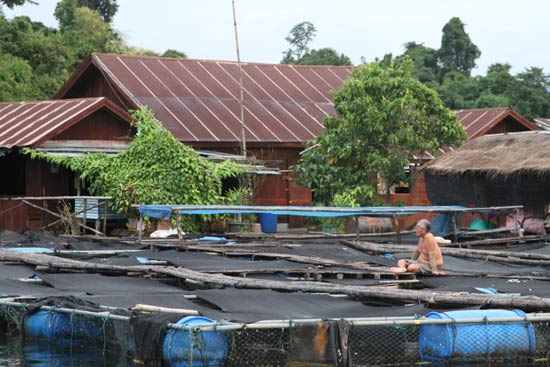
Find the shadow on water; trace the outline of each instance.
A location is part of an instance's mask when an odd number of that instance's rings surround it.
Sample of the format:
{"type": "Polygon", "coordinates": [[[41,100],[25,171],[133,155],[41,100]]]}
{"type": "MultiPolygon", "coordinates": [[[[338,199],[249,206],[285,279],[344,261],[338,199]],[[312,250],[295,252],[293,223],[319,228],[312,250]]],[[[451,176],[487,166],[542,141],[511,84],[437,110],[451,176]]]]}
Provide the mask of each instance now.
{"type": "Polygon", "coordinates": [[[64,348],[56,347],[48,343],[36,341],[24,341],[17,335],[2,334],[0,337],[0,366],[27,367],[134,367],[133,363],[122,356],[118,357],[104,354],[101,348],[94,347],[88,348],[64,348]]]}

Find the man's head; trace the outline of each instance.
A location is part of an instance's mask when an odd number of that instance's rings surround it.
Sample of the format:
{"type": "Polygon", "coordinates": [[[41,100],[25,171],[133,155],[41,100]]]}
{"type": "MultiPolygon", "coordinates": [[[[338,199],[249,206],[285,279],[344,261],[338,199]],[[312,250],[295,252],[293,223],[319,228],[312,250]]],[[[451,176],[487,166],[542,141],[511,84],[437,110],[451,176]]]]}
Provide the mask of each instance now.
{"type": "Polygon", "coordinates": [[[416,228],[416,235],[419,237],[423,237],[428,233],[429,233],[431,229],[431,225],[429,221],[426,219],[422,219],[418,221],[415,230],[416,228]]]}

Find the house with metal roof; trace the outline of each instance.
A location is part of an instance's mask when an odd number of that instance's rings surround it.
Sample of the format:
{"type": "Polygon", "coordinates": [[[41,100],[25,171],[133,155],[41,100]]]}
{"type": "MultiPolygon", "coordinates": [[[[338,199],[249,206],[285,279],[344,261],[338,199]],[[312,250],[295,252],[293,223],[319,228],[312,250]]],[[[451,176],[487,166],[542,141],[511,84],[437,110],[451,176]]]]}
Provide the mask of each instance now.
{"type": "MultiPolygon", "coordinates": [[[[239,153],[241,139],[239,69],[236,62],[182,59],[106,54],[92,54],[57,93],[56,98],[94,97],[105,96],[124,109],[136,109],[146,105],[154,111],[155,115],[178,140],[197,149],[233,153],[239,153]]],[[[304,149],[307,143],[323,132],[324,117],[335,113],[331,92],[340,88],[343,82],[352,75],[352,66],[305,66],[274,64],[242,63],[244,92],[243,101],[245,136],[249,154],[263,160],[271,161],[284,171],[298,161],[300,151],[304,149]]],[[[487,133],[530,130],[534,127],[525,119],[509,108],[455,111],[472,139],[487,133]]],[[[311,205],[311,192],[293,183],[287,174],[275,177],[266,177],[256,192],[256,205],[311,205]]]]}
{"type": "MultiPolygon", "coordinates": [[[[120,118],[128,120],[127,110],[149,106],[161,122],[178,140],[199,150],[229,154],[238,154],[241,146],[241,111],[238,66],[236,62],[168,58],[106,54],[91,54],[55,96],[58,101],[45,101],[35,105],[31,102],[1,105],[0,124],[21,124],[4,129],[0,137],[0,147],[32,146],[66,154],[79,154],[79,146],[88,149],[107,149],[96,142],[101,140],[118,141],[126,122],[120,125],[120,118]],[[105,115],[105,109],[116,122],[90,117],[86,113],[101,105],[102,107],[91,115],[105,115]],[[75,105],[71,100],[81,102],[75,105]],[[51,138],[59,135],[62,139],[51,138]]],[[[331,92],[340,88],[343,82],[352,75],[352,66],[306,66],[251,63],[242,63],[243,79],[243,107],[245,134],[248,154],[277,167],[284,174],[264,177],[256,192],[255,205],[311,205],[311,191],[294,183],[285,171],[297,162],[307,143],[323,132],[324,117],[335,113],[331,92]]],[[[488,133],[531,130],[535,127],[528,121],[509,108],[455,111],[471,139],[488,133]]],[[[414,194],[397,193],[394,197],[412,205],[428,203],[424,190],[414,194]]],[[[40,190],[30,189],[26,193],[44,194],[40,190]]],[[[430,154],[420,160],[434,158],[430,154]]]]}
{"type": "MultiPolygon", "coordinates": [[[[131,118],[128,112],[104,97],[0,103],[0,169],[5,179],[0,181],[0,198],[55,196],[76,194],[79,187],[78,182],[73,173],[62,167],[58,167],[41,160],[34,160],[20,153],[19,148],[32,147],[37,150],[54,154],[70,155],[94,152],[115,153],[125,148],[134,134],[134,129],[130,124],[131,118]]],[[[41,212],[30,208],[24,209],[20,201],[0,200],[0,229],[22,230],[28,225],[34,228],[40,225],[44,218],[41,212]]]]}

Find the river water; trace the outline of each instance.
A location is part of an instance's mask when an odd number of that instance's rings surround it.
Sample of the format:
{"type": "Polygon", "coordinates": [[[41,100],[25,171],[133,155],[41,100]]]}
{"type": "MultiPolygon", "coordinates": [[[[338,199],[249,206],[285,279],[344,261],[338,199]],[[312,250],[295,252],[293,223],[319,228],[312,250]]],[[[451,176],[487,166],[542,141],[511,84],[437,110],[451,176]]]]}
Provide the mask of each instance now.
{"type": "MultiPolygon", "coordinates": [[[[87,350],[79,349],[75,350],[67,349],[57,349],[47,343],[40,343],[27,341],[23,342],[19,336],[6,334],[5,332],[0,332],[0,367],[102,367],[135,367],[132,361],[122,356],[105,356],[100,349],[87,350]]],[[[508,363],[478,363],[474,364],[468,363],[453,364],[448,366],[474,367],[550,367],[550,361],[546,360],[542,361],[520,364],[516,362],[508,363]]],[[[410,365],[399,364],[400,367],[409,367],[432,366],[428,364],[411,363],[410,365]]],[[[433,365],[434,367],[444,367],[447,365],[441,364],[433,365]]],[[[300,364],[301,367],[307,367],[307,364],[300,364]]]]}

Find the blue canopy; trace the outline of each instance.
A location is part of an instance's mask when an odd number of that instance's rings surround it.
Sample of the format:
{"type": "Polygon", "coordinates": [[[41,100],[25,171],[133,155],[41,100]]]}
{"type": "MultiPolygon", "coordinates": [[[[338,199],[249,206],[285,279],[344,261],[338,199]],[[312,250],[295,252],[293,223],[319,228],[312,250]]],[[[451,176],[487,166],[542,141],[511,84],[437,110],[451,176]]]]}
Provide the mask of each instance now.
{"type": "Polygon", "coordinates": [[[453,212],[467,210],[468,208],[460,206],[415,206],[393,207],[317,207],[291,206],[282,207],[256,206],[195,206],[191,205],[187,206],[177,205],[141,205],[139,209],[140,215],[156,218],[170,219],[174,211],[184,214],[197,215],[232,214],[258,213],[267,213],[279,215],[288,215],[318,217],[368,216],[381,216],[404,215],[412,214],[422,212],[453,212]]]}

